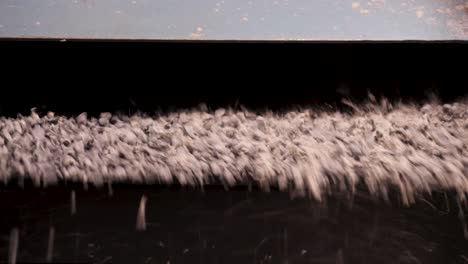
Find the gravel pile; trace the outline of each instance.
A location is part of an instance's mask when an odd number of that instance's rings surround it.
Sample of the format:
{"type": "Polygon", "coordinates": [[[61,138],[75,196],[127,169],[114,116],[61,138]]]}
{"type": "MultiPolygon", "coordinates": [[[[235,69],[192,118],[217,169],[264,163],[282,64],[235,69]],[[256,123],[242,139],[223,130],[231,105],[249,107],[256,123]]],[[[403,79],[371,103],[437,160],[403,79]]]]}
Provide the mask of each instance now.
{"type": "Polygon", "coordinates": [[[253,181],[266,188],[273,185],[300,195],[308,195],[320,200],[331,187],[352,192],[359,182],[364,184],[372,194],[385,197],[389,189],[397,187],[405,204],[414,202],[415,195],[436,190],[455,190],[462,198],[468,191],[468,103],[463,101],[451,104],[430,103],[420,106],[409,104],[390,105],[387,101],[377,102],[373,100],[368,104],[357,106],[347,103],[353,109],[352,113],[325,110],[307,109],[277,113],[270,112],[256,113],[245,110],[219,109],[209,112],[205,107],[152,116],[137,114],[130,116],[102,113],[100,118],[90,118],[84,113],[76,117],[57,116],[51,113],[41,117],[33,111],[30,116],[13,118],[0,117],[0,179],[6,182],[16,179],[30,179],[38,185],[48,185],[63,181],[74,181],[99,185],[111,182],[141,183],[145,184],[178,182],[183,185],[205,185],[217,180],[229,185],[243,184],[253,181]]]}

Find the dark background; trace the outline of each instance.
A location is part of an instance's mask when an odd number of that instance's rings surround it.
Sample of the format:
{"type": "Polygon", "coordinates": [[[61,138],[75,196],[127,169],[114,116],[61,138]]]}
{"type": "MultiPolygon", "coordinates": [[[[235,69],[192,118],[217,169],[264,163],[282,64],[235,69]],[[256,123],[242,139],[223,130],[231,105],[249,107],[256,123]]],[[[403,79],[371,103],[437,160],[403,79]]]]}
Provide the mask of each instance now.
{"type": "Polygon", "coordinates": [[[52,111],[68,114],[76,114],[85,111],[96,114],[103,111],[132,113],[138,110],[149,112],[159,109],[166,110],[181,107],[193,107],[203,102],[212,107],[244,105],[254,109],[281,109],[296,105],[307,106],[327,103],[336,106],[344,96],[356,100],[367,98],[367,91],[387,97],[392,100],[423,100],[431,92],[436,93],[443,101],[451,101],[468,93],[467,67],[468,51],[466,42],[236,42],[92,41],[77,40],[73,41],[19,41],[3,40],[0,45],[3,55],[3,90],[11,94],[0,97],[0,114],[6,115],[27,114],[33,106],[40,112],[52,111]]]}
{"type": "MultiPolygon", "coordinates": [[[[10,231],[15,227],[20,229],[18,259],[22,262],[44,262],[46,254],[49,228],[55,227],[54,261],[65,263],[376,263],[468,263],[468,244],[464,234],[466,208],[460,209],[454,193],[437,192],[420,198],[411,207],[404,207],[395,196],[389,202],[373,199],[365,191],[359,191],[352,197],[342,193],[333,193],[322,203],[308,199],[294,199],[274,189],[269,193],[256,189],[252,193],[241,187],[225,191],[222,185],[207,186],[205,192],[174,186],[114,186],[114,194],[111,198],[105,188],[84,187],[79,184],[61,183],[56,187],[41,188],[28,185],[22,188],[12,184],[0,188],[0,262],[7,260],[10,231]],[[148,198],[147,216],[148,228],[144,233],[135,231],[135,221],[139,200],[144,193],[148,198]],[[77,214],[70,216],[70,192],[76,190],[77,214]]],[[[343,96],[358,101],[367,98],[367,91],[394,100],[405,100],[420,103],[433,91],[445,102],[450,102],[468,93],[467,63],[467,45],[462,42],[352,42],[328,43],[271,42],[259,43],[237,42],[192,42],[26,41],[2,40],[0,44],[2,54],[0,116],[27,115],[34,106],[40,114],[50,111],[68,115],[75,115],[85,111],[95,115],[103,111],[131,113],[142,111],[150,113],[159,109],[164,111],[196,106],[203,101],[210,108],[242,104],[254,110],[290,108],[294,106],[330,105],[339,108],[343,96]]]]}
{"type": "MultiPolygon", "coordinates": [[[[19,263],[45,263],[50,227],[55,228],[53,261],[59,263],[266,263],[328,263],[332,264],[355,263],[467,263],[468,253],[468,241],[464,236],[465,220],[459,217],[460,208],[454,193],[434,191],[431,195],[420,196],[413,205],[406,207],[394,196],[387,202],[369,195],[366,191],[358,189],[353,196],[342,192],[333,192],[322,202],[306,198],[292,198],[286,193],[277,191],[265,192],[255,188],[250,193],[246,187],[232,188],[228,191],[216,186],[206,186],[204,193],[199,189],[168,186],[113,185],[113,196],[109,195],[107,188],[95,188],[90,186],[85,190],[81,184],[70,184],[40,188],[31,186],[0,188],[0,207],[2,214],[0,221],[0,264],[7,260],[10,232],[13,227],[20,228],[18,258],[19,263]],[[147,228],[144,232],[135,230],[136,216],[142,194],[147,196],[146,216],[147,228]],[[70,196],[72,189],[76,194],[76,215],[71,215],[70,196]]],[[[467,208],[462,207],[463,213],[467,215],[467,208]]]]}

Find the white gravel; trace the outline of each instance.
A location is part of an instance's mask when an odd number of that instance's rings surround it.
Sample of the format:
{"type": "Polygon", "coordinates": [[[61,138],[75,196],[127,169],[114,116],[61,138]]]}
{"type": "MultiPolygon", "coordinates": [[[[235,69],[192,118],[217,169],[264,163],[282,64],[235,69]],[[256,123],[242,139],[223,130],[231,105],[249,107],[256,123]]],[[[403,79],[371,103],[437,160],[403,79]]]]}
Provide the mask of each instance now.
{"type": "Polygon", "coordinates": [[[400,190],[402,201],[407,204],[411,203],[417,194],[438,190],[456,190],[461,198],[468,192],[468,105],[467,101],[444,105],[432,103],[421,106],[402,104],[392,106],[385,101],[379,103],[375,102],[357,107],[351,104],[355,109],[353,114],[306,109],[281,113],[267,113],[257,114],[244,110],[219,109],[213,112],[202,109],[182,111],[158,116],[133,115],[129,117],[103,113],[100,118],[90,118],[84,113],[75,118],[54,115],[50,113],[42,117],[33,112],[30,116],[13,118],[0,117],[0,177],[5,183],[17,178],[31,178],[36,184],[49,185],[62,180],[84,182],[99,185],[109,182],[152,183],[171,183],[176,179],[182,185],[194,185],[207,184],[217,179],[228,185],[243,184],[251,179],[264,186],[276,185],[283,189],[321,199],[331,187],[352,191],[359,182],[364,183],[372,194],[385,196],[391,186],[400,190]]]}

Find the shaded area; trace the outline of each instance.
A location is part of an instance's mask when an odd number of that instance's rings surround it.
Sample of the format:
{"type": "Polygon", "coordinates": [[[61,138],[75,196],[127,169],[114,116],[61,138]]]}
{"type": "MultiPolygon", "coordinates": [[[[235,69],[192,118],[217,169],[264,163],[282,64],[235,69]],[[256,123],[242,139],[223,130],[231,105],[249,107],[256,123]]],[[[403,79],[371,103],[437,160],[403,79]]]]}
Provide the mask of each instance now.
{"type": "Polygon", "coordinates": [[[338,43],[276,43],[150,42],[92,42],[2,41],[0,48],[5,51],[3,77],[9,95],[0,97],[0,114],[14,116],[18,114],[28,115],[31,108],[36,107],[38,112],[45,114],[50,110],[60,114],[77,115],[85,111],[98,116],[100,112],[116,112],[133,113],[139,110],[151,113],[159,109],[165,111],[195,106],[205,102],[209,108],[244,105],[253,109],[274,109],[289,108],[296,105],[307,106],[320,104],[340,107],[342,97],[357,100],[367,99],[367,90],[378,96],[384,96],[392,100],[424,100],[429,92],[435,92],[442,101],[449,102],[468,93],[468,81],[463,63],[468,61],[467,45],[463,43],[362,43],[358,42],[338,43]]]}
{"type": "Polygon", "coordinates": [[[274,191],[267,193],[255,189],[251,192],[241,187],[226,191],[216,187],[207,187],[204,191],[175,188],[113,185],[113,197],[109,196],[108,190],[91,188],[84,192],[81,186],[71,185],[45,189],[2,187],[0,194],[2,215],[0,232],[2,237],[0,255],[3,261],[7,259],[8,237],[12,227],[19,227],[19,240],[18,261],[44,261],[48,254],[50,226],[55,228],[53,260],[60,262],[130,263],[301,263],[466,263],[468,255],[468,243],[463,237],[463,226],[458,215],[459,208],[451,193],[433,193],[432,197],[421,197],[416,204],[408,208],[402,207],[397,199],[387,203],[372,199],[364,192],[359,191],[353,198],[336,192],[321,204],[307,199],[291,199],[287,194],[274,191]],[[146,210],[147,231],[135,231],[136,214],[140,198],[143,194],[148,198],[146,210]],[[73,189],[76,194],[76,215],[70,216],[70,193],[73,189]]]}

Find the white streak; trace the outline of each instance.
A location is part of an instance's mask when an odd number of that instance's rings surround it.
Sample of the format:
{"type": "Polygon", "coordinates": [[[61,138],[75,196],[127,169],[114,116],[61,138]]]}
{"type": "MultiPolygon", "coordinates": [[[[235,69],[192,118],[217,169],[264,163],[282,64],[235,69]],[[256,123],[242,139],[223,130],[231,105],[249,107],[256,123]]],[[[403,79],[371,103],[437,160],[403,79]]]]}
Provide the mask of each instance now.
{"type": "Polygon", "coordinates": [[[70,206],[71,214],[72,216],[76,214],[77,210],[76,205],[76,195],[74,190],[72,190],[71,193],[71,198],[70,200],[71,204],[71,208],[70,206]]]}
{"type": "Polygon", "coordinates": [[[16,264],[17,259],[17,255],[19,244],[19,232],[18,228],[13,228],[11,231],[10,235],[9,248],[9,264],[16,264]]]}
{"type": "Polygon", "coordinates": [[[137,214],[136,226],[136,230],[141,231],[147,230],[146,229],[146,215],[145,213],[146,209],[146,205],[147,199],[145,195],[144,194],[141,198],[137,214]]]}
{"type": "Polygon", "coordinates": [[[53,259],[54,244],[55,236],[55,229],[52,225],[49,230],[49,234],[48,241],[46,258],[46,262],[51,263],[53,259]]]}

